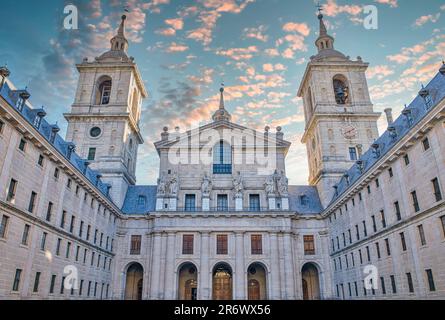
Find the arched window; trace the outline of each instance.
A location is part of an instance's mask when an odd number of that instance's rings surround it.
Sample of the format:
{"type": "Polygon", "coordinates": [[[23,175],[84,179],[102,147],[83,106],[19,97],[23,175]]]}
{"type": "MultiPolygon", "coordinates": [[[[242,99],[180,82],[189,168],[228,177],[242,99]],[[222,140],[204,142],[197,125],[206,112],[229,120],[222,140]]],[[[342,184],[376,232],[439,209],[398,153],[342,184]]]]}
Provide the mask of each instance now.
{"type": "Polygon", "coordinates": [[[344,76],[340,75],[336,75],[333,79],[333,85],[336,102],[338,104],[343,105],[349,103],[349,89],[347,85],[347,80],[344,76]]]}
{"type": "Polygon", "coordinates": [[[100,78],[98,82],[96,95],[96,99],[95,103],[98,105],[105,105],[109,104],[111,95],[112,83],[112,82],[111,78],[107,76],[104,76],[100,78]]]}
{"type": "Polygon", "coordinates": [[[227,143],[222,140],[214,146],[213,153],[213,174],[232,174],[232,152],[230,144],[227,143]]]}

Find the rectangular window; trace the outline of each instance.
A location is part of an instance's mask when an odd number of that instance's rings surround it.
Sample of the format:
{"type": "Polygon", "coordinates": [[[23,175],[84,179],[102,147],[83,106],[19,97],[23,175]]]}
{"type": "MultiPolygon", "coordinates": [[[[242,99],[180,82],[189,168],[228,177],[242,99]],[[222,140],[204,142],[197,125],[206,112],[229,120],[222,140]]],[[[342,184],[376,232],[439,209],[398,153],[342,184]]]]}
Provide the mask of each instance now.
{"type": "Polygon", "coordinates": [[[365,237],[367,237],[367,234],[366,221],[362,221],[363,225],[364,238],[365,237]]]}
{"type": "Polygon", "coordinates": [[[222,255],[227,255],[228,253],[228,239],[227,235],[217,235],[217,254],[222,255]]]}
{"type": "Polygon", "coordinates": [[[382,228],[386,228],[386,220],[384,210],[382,210],[380,211],[381,217],[382,228]]]}
{"type": "Polygon", "coordinates": [[[69,242],[67,243],[66,252],[66,256],[65,256],[68,260],[70,256],[71,242],[69,242]]]}
{"type": "Polygon", "coordinates": [[[357,156],[357,151],[355,147],[350,147],[349,150],[350,160],[352,161],[356,161],[358,159],[357,156]]]}
{"type": "Polygon", "coordinates": [[[139,255],[141,251],[141,235],[132,235],[131,238],[130,254],[133,255],[139,255]]]}
{"type": "Polygon", "coordinates": [[[261,255],[263,254],[262,241],[262,235],[258,234],[256,235],[251,235],[251,254],[254,255],[261,255]]]}
{"type": "Polygon", "coordinates": [[[44,159],[43,155],[39,155],[38,161],[38,165],[42,167],[43,167],[43,163],[44,159]]]}
{"type": "Polygon", "coordinates": [[[380,277],[380,278],[382,293],[384,295],[386,294],[386,290],[384,277],[380,277]]]}
{"type": "Polygon", "coordinates": [[[186,255],[190,255],[193,254],[194,242],[194,236],[192,235],[183,235],[183,243],[182,254],[186,255]]]}
{"type": "Polygon", "coordinates": [[[54,289],[56,280],[56,275],[52,275],[51,277],[50,288],[49,293],[52,294],[54,293],[54,289]]]}
{"type": "Polygon", "coordinates": [[[8,229],[9,217],[5,215],[3,215],[1,220],[0,227],[0,238],[6,238],[7,230],[8,229]]]}
{"type": "Polygon", "coordinates": [[[60,294],[64,294],[64,283],[66,278],[65,276],[63,277],[62,278],[60,290],[60,294]]]}
{"type": "Polygon", "coordinates": [[[378,242],[376,242],[375,245],[376,247],[376,251],[378,259],[382,258],[381,257],[380,251],[380,247],[378,242]]]}
{"type": "Polygon", "coordinates": [[[90,263],[92,267],[94,264],[95,256],[95,252],[92,252],[91,257],[91,262],[90,263]]]}
{"type": "Polygon", "coordinates": [[[92,281],[89,281],[88,283],[87,296],[89,297],[91,293],[91,289],[92,281]]]}
{"type": "Polygon", "coordinates": [[[412,198],[414,211],[416,212],[420,211],[420,209],[419,205],[416,191],[412,191],[414,192],[411,192],[411,196],[412,198]]]}
{"type": "Polygon", "coordinates": [[[398,201],[396,201],[395,203],[394,201],[394,206],[396,214],[397,221],[400,221],[401,219],[401,215],[400,206],[398,201]]]}
{"type": "Polygon", "coordinates": [[[40,250],[44,251],[46,247],[46,243],[47,233],[45,232],[43,232],[42,235],[40,247],[40,250]]]}
{"type": "Polygon", "coordinates": [[[26,246],[27,244],[28,246],[28,242],[30,227],[30,225],[26,224],[25,223],[24,230],[22,236],[22,240],[21,244],[26,246]]]}
{"type": "Polygon", "coordinates": [[[188,212],[192,212],[196,211],[196,198],[195,194],[187,194],[185,197],[185,211],[188,212]]]}
{"type": "Polygon", "coordinates": [[[57,168],[55,168],[54,173],[54,178],[57,179],[59,178],[59,169],[57,168]]]}
{"type": "Polygon", "coordinates": [[[60,250],[62,239],[60,238],[58,238],[56,248],[56,255],[58,256],[60,254],[60,250]]]}
{"type": "Polygon", "coordinates": [[[67,180],[67,188],[71,188],[72,182],[72,181],[69,177],[67,180]]]}
{"type": "Polygon", "coordinates": [[[388,238],[385,239],[385,243],[387,254],[387,256],[390,256],[391,254],[391,252],[389,240],[388,238]]]}
{"type": "Polygon", "coordinates": [[[305,255],[315,255],[315,245],[314,236],[312,235],[304,235],[303,237],[304,245],[304,249],[305,255]]]}
{"type": "Polygon", "coordinates": [[[33,191],[32,190],[29,203],[28,207],[28,211],[31,213],[33,213],[35,206],[36,199],[37,195],[38,194],[33,191]]]}
{"type": "Polygon", "coordinates": [[[392,293],[395,294],[397,293],[396,283],[395,280],[395,276],[393,275],[390,276],[391,281],[392,293]]]}
{"type": "Polygon", "coordinates": [[[373,230],[375,232],[377,232],[377,229],[376,222],[374,214],[371,218],[372,218],[373,230]]]}
{"type": "Polygon", "coordinates": [[[95,229],[94,238],[93,242],[94,242],[95,245],[97,242],[98,229],[95,229]]]}
{"type": "Polygon", "coordinates": [[[360,248],[359,250],[359,254],[360,264],[363,264],[362,252],[360,248]]]}
{"type": "MultiPolygon", "coordinates": [[[[442,230],[445,238],[445,215],[440,217],[442,228],[442,230]]],[[[1,238],[1,234],[0,232],[0,236],[1,238]]]]}
{"type": "Polygon", "coordinates": [[[417,226],[419,234],[419,237],[421,245],[422,246],[426,245],[426,240],[423,226],[422,224],[417,226]]]}
{"type": "Polygon", "coordinates": [[[226,195],[221,195],[221,194],[217,196],[217,211],[228,211],[228,196],[226,195]]]}
{"type": "Polygon", "coordinates": [[[260,198],[259,194],[253,194],[249,195],[249,210],[252,212],[256,212],[260,211],[260,198]]]}
{"type": "Polygon", "coordinates": [[[430,139],[426,138],[422,140],[422,143],[424,151],[428,151],[426,150],[430,149],[430,145],[429,140],[430,139]]]}
{"type": "Polygon", "coordinates": [[[410,160],[408,154],[405,154],[407,155],[403,155],[405,156],[403,157],[405,165],[408,166],[410,164],[410,160]]]}
{"type": "Polygon", "coordinates": [[[54,203],[50,202],[48,204],[46,216],[46,221],[51,221],[52,214],[53,204],[54,203]]]}
{"type": "Polygon", "coordinates": [[[427,269],[426,272],[427,277],[429,286],[429,290],[433,292],[434,291],[436,291],[433,275],[432,271],[431,269],[427,269]]]}
{"type": "Polygon", "coordinates": [[[80,222],[79,231],[79,237],[82,238],[83,234],[84,221],[82,221],[80,222]]]}
{"type": "Polygon", "coordinates": [[[0,134],[3,133],[3,130],[5,126],[4,122],[1,120],[0,121],[0,134]]]}
{"type": "Polygon", "coordinates": [[[370,194],[371,194],[371,189],[369,185],[367,187],[367,193],[370,194]]]}
{"type": "Polygon", "coordinates": [[[411,273],[406,273],[407,280],[409,292],[412,293],[414,292],[414,289],[412,277],[411,273]]]}
{"type": "Polygon", "coordinates": [[[367,259],[369,263],[371,260],[370,251],[369,246],[366,246],[367,255],[367,259]]]}
{"type": "Polygon", "coordinates": [[[391,168],[388,169],[389,177],[392,178],[394,174],[393,173],[393,169],[391,168]]]}
{"type": "Polygon", "coordinates": [[[15,197],[16,195],[17,181],[13,179],[11,179],[8,190],[8,192],[6,200],[9,202],[14,203],[15,197]]]}
{"type": "Polygon", "coordinates": [[[70,233],[73,233],[74,229],[75,221],[75,216],[72,216],[71,218],[70,227],[69,229],[70,233]]]}
{"type": "Polygon", "coordinates": [[[82,296],[82,292],[83,288],[84,280],[80,280],[79,291],[79,296],[82,296]]]}
{"type": "Polygon", "coordinates": [[[436,202],[442,200],[442,195],[439,183],[438,178],[434,178],[431,182],[432,182],[434,193],[435,198],[436,202]]]}
{"type": "Polygon", "coordinates": [[[26,145],[26,141],[23,139],[21,139],[19,145],[19,150],[23,151],[24,153],[26,145]]]}
{"type": "Polygon", "coordinates": [[[88,250],[86,249],[84,249],[83,261],[84,265],[86,262],[88,250]]]}
{"type": "Polygon", "coordinates": [[[33,288],[33,292],[36,293],[38,292],[39,288],[39,284],[41,272],[36,272],[34,284],[33,288]]]}
{"type": "Polygon", "coordinates": [[[406,251],[407,250],[405,238],[404,234],[403,232],[399,234],[400,236],[402,248],[403,251],[406,251]]]}
{"type": "Polygon", "coordinates": [[[80,260],[79,259],[80,246],[77,246],[76,249],[75,260],[76,262],[80,260]]]}
{"type": "Polygon", "coordinates": [[[13,283],[12,291],[16,291],[15,292],[19,291],[20,282],[22,271],[21,269],[16,269],[15,275],[13,283]]]}
{"type": "Polygon", "coordinates": [[[94,161],[95,160],[96,152],[96,148],[89,148],[88,155],[87,159],[91,161],[94,161]]]}
{"type": "Polygon", "coordinates": [[[360,240],[359,227],[358,225],[355,225],[356,235],[356,239],[357,241],[360,240]]]}
{"type": "Polygon", "coordinates": [[[90,237],[91,227],[89,224],[87,228],[86,240],[89,240],[90,237]]]}
{"type": "Polygon", "coordinates": [[[376,188],[380,188],[378,187],[380,186],[379,179],[376,179],[375,182],[376,184],[376,188]]]}

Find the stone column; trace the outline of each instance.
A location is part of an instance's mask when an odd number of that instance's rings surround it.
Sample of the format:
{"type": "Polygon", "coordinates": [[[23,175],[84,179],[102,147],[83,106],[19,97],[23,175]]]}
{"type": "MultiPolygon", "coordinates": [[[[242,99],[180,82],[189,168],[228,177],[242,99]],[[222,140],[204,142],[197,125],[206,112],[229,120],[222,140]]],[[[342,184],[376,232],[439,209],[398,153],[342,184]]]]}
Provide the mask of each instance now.
{"type": "Polygon", "coordinates": [[[160,294],[159,290],[160,286],[161,260],[161,244],[162,240],[160,232],[154,232],[152,237],[154,238],[153,243],[152,262],[152,266],[150,294],[150,299],[156,300],[159,299],[160,294]]]}
{"type": "Polygon", "coordinates": [[[175,289],[175,280],[176,270],[174,270],[175,264],[175,233],[169,231],[167,239],[166,262],[165,275],[164,298],[169,300],[173,300],[177,298],[175,295],[176,290],[175,289]]]}
{"type": "Polygon", "coordinates": [[[210,283],[211,279],[210,275],[212,270],[209,270],[209,232],[201,232],[201,256],[199,273],[198,282],[198,299],[203,300],[207,300],[211,299],[211,287],[210,283]]]}
{"type": "Polygon", "coordinates": [[[235,240],[235,268],[234,299],[239,300],[245,299],[246,283],[246,274],[244,266],[244,232],[236,232],[235,235],[236,239],[235,240]]]}
{"type": "Polygon", "coordinates": [[[281,298],[280,291],[280,276],[278,250],[278,242],[276,233],[271,233],[269,237],[270,245],[270,249],[269,247],[270,252],[271,262],[271,270],[269,270],[270,274],[271,274],[270,279],[270,283],[268,284],[270,296],[269,298],[272,300],[277,300],[281,298]]]}
{"type": "Polygon", "coordinates": [[[283,253],[284,257],[285,281],[285,289],[286,294],[285,298],[291,300],[295,299],[295,288],[294,267],[292,249],[292,245],[291,236],[288,232],[283,235],[284,248],[283,253]]]}

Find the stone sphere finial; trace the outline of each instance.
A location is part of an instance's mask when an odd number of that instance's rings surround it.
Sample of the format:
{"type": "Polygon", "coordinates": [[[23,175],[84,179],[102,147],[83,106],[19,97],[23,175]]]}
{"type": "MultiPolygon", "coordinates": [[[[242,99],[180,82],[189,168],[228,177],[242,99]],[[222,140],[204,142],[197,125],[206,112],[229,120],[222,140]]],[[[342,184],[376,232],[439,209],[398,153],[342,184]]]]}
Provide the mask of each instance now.
{"type": "Polygon", "coordinates": [[[277,132],[281,132],[282,131],[282,127],[280,126],[279,126],[276,128],[277,132]]]}
{"type": "Polygon", "coordinates": [[[168,128],[166,125],[164,128],[163,126],[163,131],[166,132],[168,132],[168,128]]]}

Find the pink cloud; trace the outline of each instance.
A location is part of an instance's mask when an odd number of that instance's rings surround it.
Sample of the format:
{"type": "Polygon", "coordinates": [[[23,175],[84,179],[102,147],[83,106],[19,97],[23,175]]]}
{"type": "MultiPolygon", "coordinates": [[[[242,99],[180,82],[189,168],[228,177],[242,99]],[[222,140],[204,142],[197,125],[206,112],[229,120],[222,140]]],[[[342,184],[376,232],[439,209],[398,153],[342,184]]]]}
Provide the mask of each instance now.
{"type": "Polygon", "coordinates": [[[283,30],[287,32],[297,32],[306,37],[310,34],[310,30],[309,26],[305,23],[298,23],[288,22],[283,26],[283,30]]]}
{"type": "Polygon", "coordinates": [[[376,78],[379,80],[380,80],[390,75],[394,74],[394,70],[389,67],[385,65],[378,65],[376,66],[370,67],[367,71],[367,75],[369,79],[376,78]]]}
{"type": "Polygon", "coordinates": [[[246,48],[235,48],[224,50],[218,50],[217,49],[216,54],[221,56],[225,56],[232,59],[236,61],[244,60],[248,60],[252,58],[254,54],[258,52],[258,48],[255,46],[250,46],[246,48]]]}
{"type": "Polygon", "coordinates": [[[165,48],[165,52],[170,53],[175,53],[187,51],[190,48],[186,45],[182,44],[178,44],[174,42],[173,42],[165,48]]]}
{"type": "Polygon", "coordinates": [[[398,0],[375,0],[375,2],[383,4],[385,4],[389,5],[389,6],[394,8],[398,6],[398,0]]]}
{"type": "Polygon", "coordinates": [[[440,12],[434,15],[430,14],[431,15],[425,15],[418,18],[416,20],[414,23],[414,26],[419,27],[429,22],[434,23],[436,23],[440,17],[440,12]]]}
{"type": "Polygon", "coordinates": [[[184,23],[182,19],[180,18],[177,18],[173,19],[167,19],[166,18],[165,23],[173,28],[173,29],[178,30],[182,30],[184,25],[184,23]]]}
{"type": "Polygon", "coordinates": [[[266,27],[262,25],[256,28],[245,28],[243,32],[244,32],[244,37],[247,38],[251,38],[256,39],[260,41],[265,42],[268,40],[268,36],[264,34],[266,27]]]}

